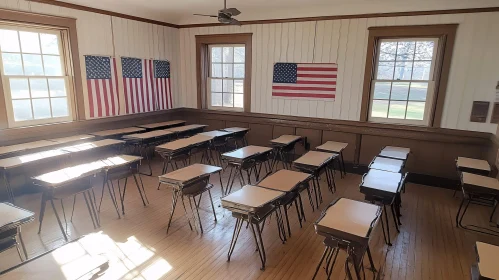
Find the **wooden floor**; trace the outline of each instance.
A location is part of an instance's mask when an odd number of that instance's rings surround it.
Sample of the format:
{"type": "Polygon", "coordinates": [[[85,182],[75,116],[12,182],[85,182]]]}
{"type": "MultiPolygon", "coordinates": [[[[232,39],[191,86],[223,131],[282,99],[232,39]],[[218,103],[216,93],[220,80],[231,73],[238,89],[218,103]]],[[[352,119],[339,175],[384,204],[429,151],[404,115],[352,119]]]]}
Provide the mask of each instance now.
{"type": "MultiPolygon", "coordinates": [[[[235,222],[230,213],[220,207],[220,191],[217,175],[212,175],[211,182],[216,186],[213,193],[218,222],[214,223],[208,197],[203,196],[201,216],[205,231],[202,236],[190,230],[181,208],[177,209],[169,234],[166,234],[167,217],[171,204],[171,191],[165,187],[156,191],[157,177],[143,177],[150,204],[144,208],[136,189],[132,183],[127,190],[126,205],[126,215],[118,220],[109,196],[105,194],[101,214],[101,228],[94,230],[82,196],[78,197],[73,222],[66,225],[71,239],[93,232],[99,231],[108,236],[120,249],[120,255],[110,261],[112,270],[103,277],[109,279],[305,279],[311,279],[324,248],[321,237],[315,234],[313,223],[319,215],[319,211],[312,212],[305,193],[304,200],[307,222],[300,229],[294,208],[290,212],[292,235],[286,244],[282,244],[278,236],[274,218],[266,227],[263,234],[267,256],[267,266],[265,271],[259,270],[260,263],[250,231],[244,227],[230,262],[227,262],[227,253],[235,222]]],[[[379,274],[377,279],[470,279],[470,265],[475,261],[473,245],[476,240],[498,244],[499,239],[472,233],[456,228],[454,221],[460,198],[453,198],[452,190],[409,184],[403,198],[401,233],[397,234],[392,224],[392,248],[384,244],[380,225],[373,232],[370,245],[379,274]]],[[[65,243],[51,208],[47,207],[47,212],[41,235],[37,234],[38,220],[23,227],[23,235],[30,257],[35,256],[65,243]]],[[[337,178],[337,192],[333,195],[327,191],[326,184],[322,182],[324,200],[321,210],[335,198],[342,197],[363,200],[363,195],[357,190],[362,176],[349,174],[343,179],[337,178]]],[[[38,218],[41,195],[32,194],[17,198],[17,204],[36,213],[38,218]]],[[[0,254],[0,271],[18,263],[17,252],[13,249],[0,254]]],[[[470,207],[468,221],[487,220],[490,209],[479,206],[470,207]]],[[[344,279],[343,265],[344,255],[340,255],[338,264],[334,268],[332,279],[344,279]]],[[[71,214],[72,199],[64,201],[68,221],[71,214]]],[[[153,167],[156,175],[159,171],[159,163],[155,163],[153,167]]],[[[317,279],[326,279],[322,268],[317,279]]],[[[96,195],[100,197],[100,187],[96,187],[96,195]]],[[[223,177],[225,183],[228,172],[223,177]]],[[[60,204],[56,204],[61,214],[60,204]]],[[[365,272],[371,278],[371,272],[365,272]]]]}

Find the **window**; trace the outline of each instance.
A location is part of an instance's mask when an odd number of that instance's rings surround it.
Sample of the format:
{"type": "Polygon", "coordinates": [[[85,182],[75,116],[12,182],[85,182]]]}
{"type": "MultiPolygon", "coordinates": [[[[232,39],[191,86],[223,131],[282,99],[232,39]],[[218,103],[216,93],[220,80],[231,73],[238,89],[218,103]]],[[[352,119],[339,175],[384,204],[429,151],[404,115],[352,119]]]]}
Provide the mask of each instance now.
{"type": "Polygon", "coordinates": [[[245,45],[210,45],[209,49],[210,59],[210,71],[208,79],[209,108],[223,107],[225,109],[243,110],[244,100],[245,57],[245,45]]]}
{"type": "Polygon", "coordinates": [[[2,80],[5,98],[9,127],[15,127],[59,122],[72,120],[72,106],[70,81],[67,71],[65,53],[63,47],[62,30],[38,27],[29,28],[24,26],[8,25],[0,25],[0,47],[1,53],[0,60],[2,80]]]}
{"type": "Polygon", "coordinates": [[[372,92],[371,109],[369,120],[381,122],[401,122],[409,124],[428,124],[430,108],[432,104],[434,88],[434,76],[435,60],[438,47],[438,39],[434,38],[405,38],[401,39],[380,39],[375,73],[371,88],[372,92]]]}

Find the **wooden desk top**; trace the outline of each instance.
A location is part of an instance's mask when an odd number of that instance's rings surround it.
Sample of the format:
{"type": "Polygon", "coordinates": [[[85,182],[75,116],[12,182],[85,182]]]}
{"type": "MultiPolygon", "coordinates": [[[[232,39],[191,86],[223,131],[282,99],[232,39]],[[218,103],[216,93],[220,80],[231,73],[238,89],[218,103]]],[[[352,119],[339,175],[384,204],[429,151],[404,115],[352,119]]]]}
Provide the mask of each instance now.
{"type": "Polygon", "coordinates": [[[234,192],[222,198],[222,206],[227,203],[231,203],[235,204],[242,205],[253,208],[258,208],[263,206],[279,198],[285,194],[284,192],[276,191],[258,187],[250,185],[246,185],[241,189],[234,192]]]}
{"type": "Polygon", "coordinates": [[[370,228],[373,221],[377,218],[380,207],[376,205],[344,198],[340,198],[336,203],[327,209],[325,215],[318,223],[318,225],[361,237],[367,237],[370,228]]]}
{"type": "Polygon", "coordinates": [[[293,162],[295,164],[299,164],[317,167],[321,166],[332,159],[334,156],[333,154],[329,153],[314,151],[310,151],[305,154],[293,162]]]}
{"type": "Polygon", "coordinates": [[[125,143],[125,141],[112,139],[104,139],[102,140],[95,141],[91,142],[88,142],[70,146],[62,147],[60,149],[65,151],[74,153],[82,151],[84,151],[92,149],[99,148],[116,145],[125,143]]]}
{"type": "Polygon", "coordinates": [[[348,145],[348,143],[337,142],[333,141],[327,141],[327,142],[317,147],[316,146],[316,150],[331,152],[335,153],[339,153],[343,151],[348,145]]]}
{"type": "Polygon", "coordinates": [[[138,125],[137,127],[149,129],[164,128],[187,123],[185,122],[187,121],[179,120],[175,120],[171,121],[161,122],[148,124],[138,125]]]}
{"type": "Polygon", "coordinates": [[[93,138],[95,138],[95,136],[86,134],[80,134],[82,135],[78,135],[66,137],[51,139],[47,139],[50,141],[62,144],[67,143],[79,141],[84,140],[89,140],[93,138]]]}
{"type": "Polygon", "coordinates": [[[488,279],[499,279],[499,266],[497,262],[497,258],[499,254],[499,246],[492,245],[487,243],[480,242],[476,242],[476,248],[478,256],[479,262],[478,260],[478,265],[480,276],[485,277],[488,279]]]}
{"type": "Polygon", "coordinates": [[[458,157],[456,162],[457,168],[462,167],[472,169],[490,171],[491,169],[489,163],[485,160],[476,159],[464,157],[458,157]]]}
{"type": "Polygon", "coordinates": [[[495,178],[484,176],[474,174],[465,172],[462,172],[462,183],[464,184],[483,187],[486,188],[497,190],[499,190],[499,181],[495,178]]]}
{"type": "Polygon", "coordinates": [[[69,153],[60,149],[53,149],[55,150],[50,150],[42,152],[13,157],[2,159],[0,159],[0,169],[6,169],[15,168],[31,162],[50,158],[67,154],[69,153]]]}
{"type": "Polygon", "coordinates": [[[139,156],[127,155],[118,155],[110,157],[109,157],[105,159],[101,160],[104,164],[106,169],[111,169],[115,168],[132,163],[137,162],[142,160],[143,158],[139,156]]]}
{"type": "Polygon", "coordinates": [[[34,217],[34,213],[30,211],[11,205],[13,204],[7,203],[0,203],[0,213],[2,213],[0,216],[0,231],[5,227],[11,225],[24,222],[23,221],[29,220],[34,217]]]}
{"type": "Polygon", "coordinates": [[[224,157],[236,159],[241,159],[243,160],[249,157],[259,154],[271,151],[272,149],[273,148],[258,146],[254,146],[250,145],[236,150],[231,152],[228,152],[221,155],[224,157]]]}
{"type": "Polygon", "coordinates": [[[182,126],[169,128],[167,130],[174,132],[184,132],[196,129],[207,127],[209,125],[193,124],[191,125],[182,126]]]}
{"type": "Polygon", "coordinates": [[[215,138],[219,137],[223,137],[228,136],[232,134],[233,134],[233,132],[217,130],[215,130],[213,131],[204,132],[197,134],[199,135],[203,135],[215,138]]]}
{"type": "Polygon", "coordinates": [[[281,135],[281,136],[275,139],[269,141],[273,144],[288,145],[294,142],[298,141],[302,138],[301,136],[293,135],[281,135]]]}
{"type": "Polygon", "coordinates": [[[389,146],[385,146],[381,151],[379,155],[383,157],[395,158],[396,159],[406,160],[410,151],[410,149],[409,148],[399,147],[389,146]]]}
{"type": "Polygon", "coordinates": [[[128,134],[142,132],[146,130],[144,128],[132,127],[126,127],[128,128],[115,129],[111,130],[107,130],[90,133],[91,134],[95,136],[106,137],[114,136],[124,134],[128,134]]]}
{"type": "Polygon", "coordinates": [[[16,145],[4,146],[0,147],[0,155],[4,155],[17,152],[26,151],[28,150],[40,148],[54,146],[59,144],[57,143],[46,140],[39,140],[41,141],[36,141],[32,142],[17,144],[16,145]]]}
{"type": "Polygon", "coordinates": [[[79,179],[94,175],[102,171],[106,164],[101,160],[90,162],[89,163],[81,164],[69,167],[46,173],[32,178],[34,182],[38,185],[49,187],[57,187],[79,179]]]}
{"type": "Polygon", "coordinates": [[[222,130],[235,133],[239,132],[248,131],[251,129],[249,128],[233,127],[229,128],[225,128],[222,130]]]}
{"type": "Polygon", "coordinates": [[[174,134],[174,132],[167,130],[155,130],[153,131],[143,133],[131,134],[130,134],[122,136],[123,139],[138,140],[146,140],[148,139],[162,137],[174,134]]]}
{"type": "Polygon", "coordinates": [[[400,172],[402,168],[404,163],[403,160],[396,159],[390,158],[379,157],[375,157],[371,163],[369,168],[373,169],[382,170],[392,172],[400,172]]]}
{"type": "Polygon", "coordinates": [[[170,182],[174,182],[183,183],[207,174],[211,174],[216,173],[221,171],[222,169],[221,167],[202,164],[197,163],[192,165],[176,170],[166,174],[159,176],[160,181],[170,182]]]}
{"type": "Polygon", "coordinates": [[[370,169],[367,173],[362,184],[362,186],[367,188],[376,189],[388,192],[395,193],[398,191],[399,185],[402,179],[402,173],[397,173],[379,170],[374,169],[370,169]]]}
{"type": "Polygon", "coordinates": [[[284,169],[282,169],[271,175],[267,177],[258,184],[258,186],[270,189],[286,192],[290,192],[295,188],[301,183],[311,178],[310,174],[295,171],[284,169]]]}
{"type": "Polygon", "coordinates": [[[118,279],[120,274],[124,275],[123,271],[119,271],[107,269],[109,262],[109,258],[117,259],[119,255],[119,249],[114,241],[106,235],[102,233],[93,233],[66,244],[59,248],[37,258],[31,259],[19,265],[12,270],[0,276],[0,279],[32,279],[36,280],[57,279],[75,280],[80,279],[97,279],[97,273],[102,273],[103,278],[118,279]],[[114,273],[116,275],[107,275],[114,273]]]}

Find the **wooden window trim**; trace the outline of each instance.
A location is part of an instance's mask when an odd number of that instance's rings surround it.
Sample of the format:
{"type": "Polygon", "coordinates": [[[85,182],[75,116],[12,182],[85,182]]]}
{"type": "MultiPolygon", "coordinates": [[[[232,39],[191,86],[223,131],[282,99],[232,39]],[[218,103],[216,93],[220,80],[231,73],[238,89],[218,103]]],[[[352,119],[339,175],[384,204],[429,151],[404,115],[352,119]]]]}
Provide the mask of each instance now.
{"type": "MultiPolygon", "coordinates": [[[[0,9],[0,21],[4,21],[24,24],[45,26],[58,28],[63,30],[67,33],[70,46],[68,55],[70,58],[68,61],[70,65],[68,73],[72,80],[74,96],[73,97],[73,116],[74,120],[85,120],[85,112],[82,77],[81,73],[76,24],[76,19],[72,18],[61,17],[39,14],[17,11],[6,10],[0,9]]],[[[4,94],[3,85],[0,78],[0,129],[4,129],[8,128],[8,122],[4,94]]]]}
{"type": "Polygon", "coordinates": [[[245,44],[245,73],[244,96],[244,112],[251,112],[251,81],[252,59],[252,33],[239,33],[235,34],[225,34],[203,35],[196,35],[196,62],[197,84],[197,109],[204,109],[208,107],[206,98],[207,94],[206,92],[207,80],[209,69],[208,45],[215,44],[245,44]]]}
{"type": "Polygon", "coordinates": [[[440,127],[442,117],[445,98],[455,40],[456,32],[458,24],[446,24],[444,25],[428,25],[406,26],[374,27],[369,28],[366,63],[364,77],[360,121],[367,122],[369,113],[371,89],[371,80],[373,79],[375,62],[376,63],[378,43],[380,39],[401,38],[434,37],[439,39],[439,50],[435,67],[435,91],[428,126],[431,127],[440,127]]]}

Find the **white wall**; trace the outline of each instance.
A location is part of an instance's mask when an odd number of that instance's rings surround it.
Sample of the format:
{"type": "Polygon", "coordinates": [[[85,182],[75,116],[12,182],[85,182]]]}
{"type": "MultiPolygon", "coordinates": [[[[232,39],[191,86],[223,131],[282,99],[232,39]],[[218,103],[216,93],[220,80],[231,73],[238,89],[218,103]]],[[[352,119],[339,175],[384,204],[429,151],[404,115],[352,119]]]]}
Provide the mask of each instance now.
{"type": "MultiPolygon", "coordinates": [[[[178,73],[179,43],[179,29],[156,25],[99,14],[50,5],[31,2],[23,0],[0,0],[0,8],[69,17],[76,18],[77,22],[78,44],[79,48],[82,78],[85,96],[87,96],[85,63],[84,62],[84,55],[95,55],[114,56],[118,58],[122,56],[153,59],[165,59],[171,61],[172,88],[174,103],[174,107],[178,107],[179,93],[178,89],[180,81],[180,77],[178,73]]],[[[121,114],[124,114],[124,99],[119,102],[122,104],[121,114]]],[[[85,97],[86,111],[88,118],[88,102],[85,97]]],[[[124,98],[122,90],[120,88],[121,94],[120,98],[124,98]]]]}
{"type": "MultiPolygon", "coordinates": [[[[367,45],[368,27],[376,26],[438,24],[459,23],[441,126],[447,128],[495,133],[498,125],[487,123],[482,124],[469,122],[469,118],[473,101],[494,101],[495,87],[499,78],[499,12],[489,13],[463,14],[337,20],[311,22],[234,26],[192,28],[180,30],[180,57],[181,93],[180,106],[196,107],[195,34],[253,33],[252,92],[251,108],[253,112],[347,120],[359,120],[363,80],[367,45]],[[337,62],[339,66],[336,101],[324,101],[285,99],[274,99],[271,95],[272,71],[274,62],[337,62]]],[[[492,109],[489,110],[489,120],[492,109]]]]}

